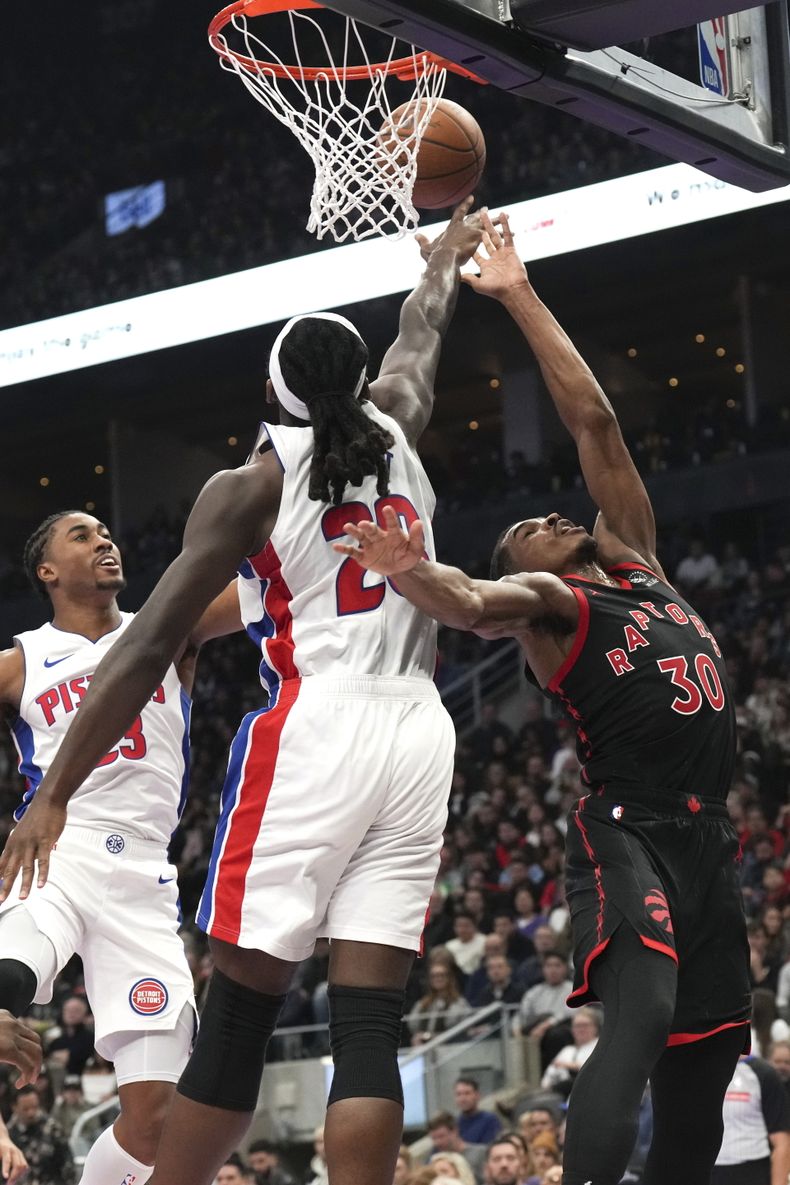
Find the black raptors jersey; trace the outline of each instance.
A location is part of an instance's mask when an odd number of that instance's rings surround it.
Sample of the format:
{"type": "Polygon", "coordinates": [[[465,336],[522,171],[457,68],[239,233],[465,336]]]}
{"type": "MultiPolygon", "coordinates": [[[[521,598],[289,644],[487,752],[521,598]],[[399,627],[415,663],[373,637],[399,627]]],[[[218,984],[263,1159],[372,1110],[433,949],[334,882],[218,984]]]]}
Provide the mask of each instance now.
{"type": "Polygon", "coordinates": [[[544,691],[559,703],[576,723],[583,782],[594,789],[605,789],[649,803],[653,794],[687,794],[693,811],[698,798],[726,799],[735,757],[735,719],[723,659],[715,639],[699,616],[675,591],[644,566],[623,563],[609,571],[620,587],[606,586],[572,575],[563,578],[578,600],[579,612],[578,628],[571,651],[544,691]]]}

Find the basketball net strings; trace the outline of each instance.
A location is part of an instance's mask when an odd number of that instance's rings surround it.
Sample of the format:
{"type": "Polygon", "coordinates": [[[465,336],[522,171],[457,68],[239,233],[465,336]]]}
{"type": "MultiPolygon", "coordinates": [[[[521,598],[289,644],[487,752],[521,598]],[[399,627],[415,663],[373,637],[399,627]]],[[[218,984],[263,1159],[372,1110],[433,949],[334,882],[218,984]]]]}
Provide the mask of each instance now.
{"type": "MultiPolygon", "coordinates": [[[[265,56],[288,73],[283,80],[261,66],[251,70],[232,55],[220,59],[222,67],[236,73],[255,100],[292,132],[313,161],[316,176],[312,192],[307,230],[321,239],[329,234],[338,242],[375,236],[401,237],[418,226],[419,216],[412,202],[419,146],[445,86],[446,70],[439,69],[411,45],[415,76],[412,94],[404,100],[417,105],[418,118],[408,136],[402,140],[391,123],[392,109],[386,89],[387,71],[374,70],[355,20],[345,18],[343,62],[336,66],[324,31],[314,19],[302,13],[288,12],[297,66],[288,66],[280,56],[250,31],[244,15],[233,16],[232,24],[244,39],[246,57],[253,59],[265,56]],[[318,32],[329,66],[315,82],[305,78],[299,53],[297,20],[305,21],[318,32]],[[364,59],[368,80],[357,84],[366,97],[361,106],[349,96],[346,72],[352,35],[364,59]]],[[[393,62],[398,39],[392,38],[386,63],[393,62]]]]}

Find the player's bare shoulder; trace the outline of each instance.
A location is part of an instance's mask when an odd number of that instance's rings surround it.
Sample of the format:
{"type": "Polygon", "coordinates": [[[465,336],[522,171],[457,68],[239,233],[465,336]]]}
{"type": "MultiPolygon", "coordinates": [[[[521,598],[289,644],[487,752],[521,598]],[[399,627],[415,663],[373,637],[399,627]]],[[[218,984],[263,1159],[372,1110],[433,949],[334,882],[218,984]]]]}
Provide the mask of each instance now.
{"type": "Polygon", "coordinates": [[[23,653],[20,647],[16,646],[0,652],[0,709],[11,709],[15,711],[19,709],[24,688],[25,676],[25,662],[23,653]]]}

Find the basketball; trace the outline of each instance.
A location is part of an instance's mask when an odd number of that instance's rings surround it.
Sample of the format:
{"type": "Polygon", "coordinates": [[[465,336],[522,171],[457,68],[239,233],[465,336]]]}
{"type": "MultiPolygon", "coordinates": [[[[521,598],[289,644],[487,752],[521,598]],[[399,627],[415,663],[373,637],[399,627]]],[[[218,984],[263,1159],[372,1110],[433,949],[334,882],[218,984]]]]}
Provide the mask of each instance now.
{"type": "MultiPolygon", "coordinates": [[[[486,160],[486,146],[481,128],[472,115],[460,105],[450,100],[440,99],[437,104],[423,135],[417,155],[417,178],[413,193],[414,206],[424,209],[435,209],[457,204],[475,190],[484,169],[486,160]]],[[[385,131],[391,129],[404,141],[414,133],[414,116],[418,109],[417,102],[403,104],[396,109],[385,127],[385,131]]]]}

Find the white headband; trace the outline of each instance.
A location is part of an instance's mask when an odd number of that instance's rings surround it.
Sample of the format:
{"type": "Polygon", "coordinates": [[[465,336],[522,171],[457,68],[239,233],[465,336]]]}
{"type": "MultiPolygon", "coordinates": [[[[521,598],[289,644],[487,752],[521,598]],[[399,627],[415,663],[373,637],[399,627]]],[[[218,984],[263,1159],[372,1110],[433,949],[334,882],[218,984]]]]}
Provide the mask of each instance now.
{"type": "MultiPolygon", "coordinates": [[[[280,365],[279,354],[284,340],[292,328],[306,316],[312,318],[333,321],[343,325],[362,340],[361,336],[355,326],[344,317],[330,312],[318,312],[295,317],[288,321],[275,340],[269,360],[269,374],[275,393],[280,404],[293,415],[302,419],[310,420],[310,414],[306,404],[293,393],[284,381],[280,365]]],[[[366,378],[366,366],[363,367],[353,392],[355,399],[359,396],[366,378]]]]}

